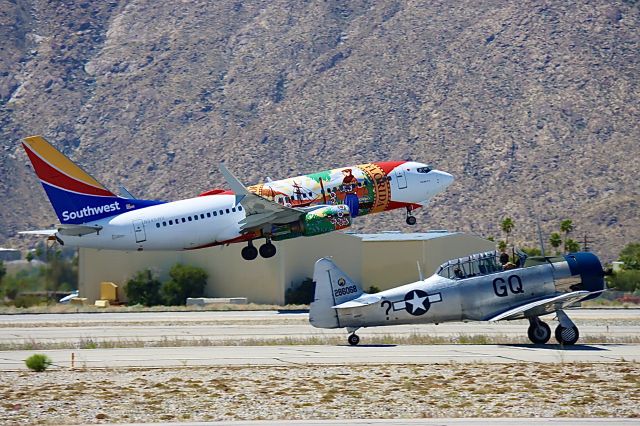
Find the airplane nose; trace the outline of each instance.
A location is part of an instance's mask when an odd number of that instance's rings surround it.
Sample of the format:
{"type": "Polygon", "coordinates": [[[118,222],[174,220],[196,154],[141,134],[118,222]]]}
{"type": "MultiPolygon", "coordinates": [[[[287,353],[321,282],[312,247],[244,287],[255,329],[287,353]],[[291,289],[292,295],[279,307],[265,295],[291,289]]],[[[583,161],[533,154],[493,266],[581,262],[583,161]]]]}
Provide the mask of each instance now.
{"type": "MultiPolygon", "coordinates": [[[[591,253],[587,252],[580,252],[578,253],[571,253],[565,256],[564,256],[570,268],[572,275],[580,275],[582,283],[581,284],[580,289],[592,292],[606,289],[603,269],[598,257],[591,253]]],[[[595,298],[599,296],[599,294],[590,296],[583,300],[587,300],[595,298]]]]}
{"type": "Polygon", "coordinates": [[[437,178],[437,182],[444,188],[448,187],[454,180],[454,177],[450,174],[446,172],[438,170],[433,170],[436,174],[437,178]]]}

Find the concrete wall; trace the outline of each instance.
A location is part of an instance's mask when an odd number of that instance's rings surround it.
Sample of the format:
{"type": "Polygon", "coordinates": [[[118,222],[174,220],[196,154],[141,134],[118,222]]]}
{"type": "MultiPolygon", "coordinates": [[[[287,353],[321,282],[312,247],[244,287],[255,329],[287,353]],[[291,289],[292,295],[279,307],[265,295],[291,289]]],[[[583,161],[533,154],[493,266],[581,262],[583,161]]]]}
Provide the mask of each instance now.
{"type": "Polygon", "coordinates": [[[337,232],[314,237],[293,239],[276,243],[278,250],[276,256],[270,259],[257,258],[253,261],[244,261],[239,254],[244,244],[235,244],[192,251],[174,252],[158,252],[154,251],[128,252],[88,249],[81,249],[79,256],[79,287],[81,296],[93,301],[99,298],[99,285],[101,281],[111,281],[119,285],[118,294],[120,300],[126,300],[123,289],[127,281],[139,271],[150,269],[163,281],[167,279],[170,268],[177,263],[190,264],[204,269],[209,275],[205,295],[209,297],[246,297],[252,303],[283,305],[287,288],[297,285],[307,277],[312,277],[314,264],[319,258],[329,256],[352,278],[361,283],[365,290],[373,284],[383,289],[418,280],[416,261],[420,261],[424,276],[430,276],[440,264],[449,259],[495,248],[494,244],[483,239],[463,234],[448,234],[425,240],[392,241],[365,241],[354,235],[337,232]]]}

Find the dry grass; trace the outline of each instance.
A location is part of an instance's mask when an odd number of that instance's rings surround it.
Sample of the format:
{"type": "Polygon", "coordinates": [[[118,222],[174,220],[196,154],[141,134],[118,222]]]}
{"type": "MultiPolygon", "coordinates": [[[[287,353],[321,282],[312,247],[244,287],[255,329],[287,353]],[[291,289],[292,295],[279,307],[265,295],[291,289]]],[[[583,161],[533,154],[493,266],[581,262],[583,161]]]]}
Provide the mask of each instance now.
{"type": "MultiPolygon", "coordinates": [[[[341,345],[346,343],[346,333],[345,336],[334,336],[322,335],[303,337],[253,338],[218,339],[202,338],[187,339],[177,338],[164,338],[157,340],[125,339],[117,339],[113,340],[85,338],[71,341],[61,341],[55,342],[35,340],[9,343],[0,343],[0,351],[15,350],[89,349],[161,347],[216,346],[276,346],[299,345],[341,345]]],[[[510,344],[527,343],[522,336],[512,335],[491,335],[477,334],[471,335],[463,334],[440,336],[425,334],[395,335],[375,335],[366,337],[366,344],[377,345],[422,345],[475,344],[479,345],[494,344],[510,344]]],[[[580,338],[580,344],[635,344],[640,343],[640,336],[632,336],[588,335],[580,338]]]]}

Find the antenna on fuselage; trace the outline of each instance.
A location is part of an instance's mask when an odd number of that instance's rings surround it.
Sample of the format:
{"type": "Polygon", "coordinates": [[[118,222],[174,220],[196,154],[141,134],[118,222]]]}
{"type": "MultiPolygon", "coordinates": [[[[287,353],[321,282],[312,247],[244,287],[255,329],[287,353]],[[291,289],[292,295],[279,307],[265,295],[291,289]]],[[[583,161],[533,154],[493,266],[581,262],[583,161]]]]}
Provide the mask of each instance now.
{"type": "Polygon", "coordinates": [[[424,279],[420,264],[420,262],[418,261],[416,261],[418,270],[419,276],[420,281],[424,281],[424,279]]]}
{"type": "Polygon", "coordinates": [[[541,254],[544,257],[546,257],[545,252],[543,239],[540,225],[539,218],[536,213],[536,223],[539,241],[540,244],[541,254]]]}

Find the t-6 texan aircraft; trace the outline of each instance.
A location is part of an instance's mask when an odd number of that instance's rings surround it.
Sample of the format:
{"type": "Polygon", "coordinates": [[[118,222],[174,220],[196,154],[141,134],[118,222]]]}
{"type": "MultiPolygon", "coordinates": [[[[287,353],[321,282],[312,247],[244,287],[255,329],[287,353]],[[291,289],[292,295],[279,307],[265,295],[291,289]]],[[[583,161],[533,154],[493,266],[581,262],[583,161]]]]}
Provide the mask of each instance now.
{"type": "Polygon", "coordinates": [[[266,242],[260,246],[259,254],[267,259],[275,255],[277,247],[271,242],[302,236],[313,236],[349,227],[353,217],[401,208],[406,209],[406,222],[411,225],[417,222],[411,210],[425,205],[432,197],[445,189],[454,180],[450,174],[433,169],[425,164],[410,161],[380,162],[342,168],[246,187],[223,166],[218,165],[232,191],[218,189],[205,192],[196,197],[172,202],[135,199],[127,193],[127,197],[118,196],[110,191],[57,150],[41,136],[26,137],[23,145],[60,221],[56,229],[28,231],[22,233],[43,235],[69,246],[119,250],[188,250],[239,242],[246,242],[241,255],[247,261],[259,256],[252,240],[265,238],[266,242]]]}
{"type": "Polygon", "coordinates": [[[493,321],[523,319],[529,319],[528,337],[534,344],[544,344],[551,338],[551,328],[538,317],[555,312],[559,323],[555,331],[556,340],[563,345],[574,345],[579,337],[579,330],[563,310],[583,301],[598,297],[605,289],[604,273],[599,259],[591,253],[584,252],[552,257],[528,257],[522,252],[517,263],[499,264],[498,252],[486,252],[448,261],[441,266],[436,273],[429,278],[373,294],[364,293],[360,285],[352,280],[328,258],[317,260],[314,271],[315,295],[310,307],[309,318],[311,325],[320,328],[346,328],[349,333],[348,343],[356,346],[360,339],[355,333],[359,328],[367,327],[419,323],[436,323],[466,321],[493,321]]]}

